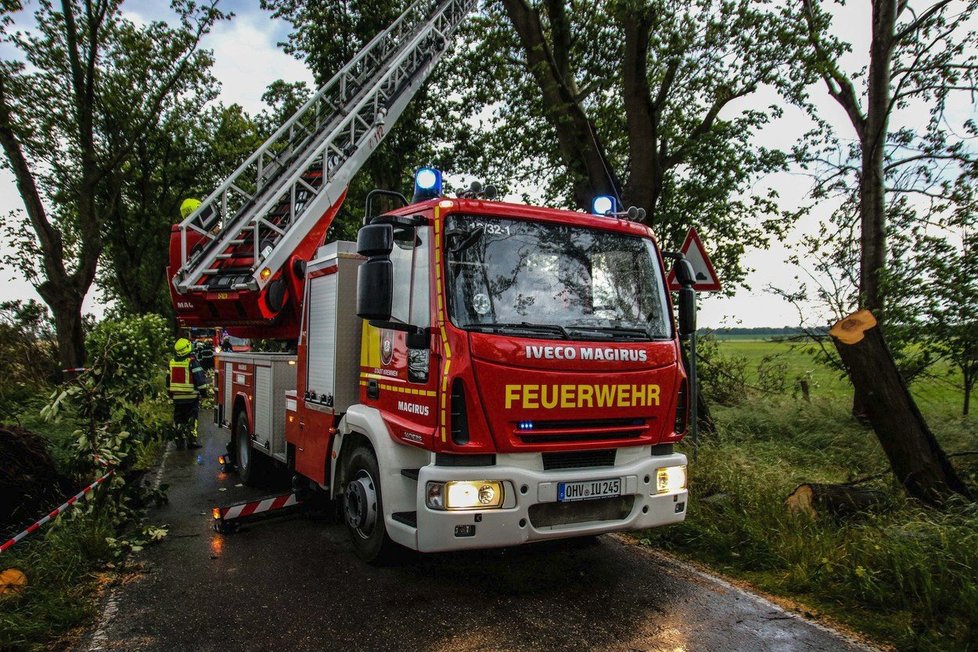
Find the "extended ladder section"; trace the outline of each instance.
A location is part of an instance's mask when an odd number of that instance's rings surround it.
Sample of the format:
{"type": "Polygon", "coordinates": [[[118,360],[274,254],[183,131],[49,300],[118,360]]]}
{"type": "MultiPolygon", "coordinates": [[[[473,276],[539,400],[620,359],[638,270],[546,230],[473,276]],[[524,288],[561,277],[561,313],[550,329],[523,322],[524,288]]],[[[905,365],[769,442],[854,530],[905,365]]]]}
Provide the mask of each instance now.
{"type": "MultiPolygon", "coordinates": [[[[171,270],[178,314],[194,305],[193,295],[229,297],[259,293],[281,276],[280,272],[300,249],[312,256],[345,194],[346,187],[423,84],[443,54],[454,31],[476,4],[475,0],[417,0],[388,29],[374,38],[207,198],[196,211],[176,227],[171,238],[171,270]]],[[[253,315],[245,306],[258,305],[253,301],[240,301],[240,323],[258,324],[270,314],[253,315]]],[[[212,311],[214,323],[227,322],[212,311]]],[[[201,324],[207,319],[189,319],[201,324]]]]}

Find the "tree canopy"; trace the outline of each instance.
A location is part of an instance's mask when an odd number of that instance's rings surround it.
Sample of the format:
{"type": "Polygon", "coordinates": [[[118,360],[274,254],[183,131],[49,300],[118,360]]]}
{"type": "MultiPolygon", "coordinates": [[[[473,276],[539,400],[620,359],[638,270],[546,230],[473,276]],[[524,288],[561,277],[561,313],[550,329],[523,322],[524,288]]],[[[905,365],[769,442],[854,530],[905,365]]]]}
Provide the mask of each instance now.
{"type": "Polygon", "coordinates": [[[463,162],[481,175],[524,188],[538,187],[543,202],[588,209],[595,194],[618,195],[624,207],[632,203],[648,210],[647,220],[666,248],[678,248],[688,228],[694,224],[709,238],[713,260],[731,289],[746,278],[741,256],[747,243],[761,246],[786,232],[795,214],[781,207],[775,190],[759,190],[757,180],[786,166],[786,152],[755,145],[756,133],[782,114],[777,104],[756,110],[738,101],[764,88],[789,96],[800,95],[808,76],[790,57],[788,28],[770,3],[701,1],[686,3],[622,1],[602,3],[502,0],[491,3],[466,26],[467,43],[453,63],[460,68],[463,113],[479,117],[463,162]]]}
{"type": "Polygon", "coordinates": [[[198,48],[201,38],[223,14],[211,3],[201,6],[191,0],[178,0],[172,4],[180,19],[175,27],[157,21],[140,26],[122,16],[120,0],[99,0],[90,2],[42,0],[34,14],[35,30],[10,32],[11,13],[21,8],[17,1],[3,4],[3,38],[20,56],[0,62],[0,144],[5,152],[4,166],[13,172],[24,204],[25,219],[8,230],[18,252],[5,262],[17,266],[34,285],[54,315],[63,367],[80,367],[84,359],[81,304],[94,280],[109,226],[120,221],[121,184],[112,182],[132,160],[136,149],[180,95],[192,93],[212,58],[198,48]]]}

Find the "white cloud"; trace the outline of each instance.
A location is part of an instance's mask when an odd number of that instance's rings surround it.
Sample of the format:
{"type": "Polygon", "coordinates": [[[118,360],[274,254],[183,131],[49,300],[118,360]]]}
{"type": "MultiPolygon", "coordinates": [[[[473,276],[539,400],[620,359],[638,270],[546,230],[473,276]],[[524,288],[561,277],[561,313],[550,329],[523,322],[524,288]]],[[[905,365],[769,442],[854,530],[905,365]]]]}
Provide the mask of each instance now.
{"type": "Polygon", "coordinates": [[[260,98],[269,84],[278,79],[289,81],[305,81],[311,88],[313,84],[312,76],[303,63],[284,53],[276,44],[282,37],[281,24],[273,20],[267,15],[253,13],[235,17],[232,21],[220,24],[203,44],[213,50],[215,59],[214,75],[221,82],[222,88],[220,99],[226,103],[239,103],[250,113],[257,113],[263,106],[260,98]]]}

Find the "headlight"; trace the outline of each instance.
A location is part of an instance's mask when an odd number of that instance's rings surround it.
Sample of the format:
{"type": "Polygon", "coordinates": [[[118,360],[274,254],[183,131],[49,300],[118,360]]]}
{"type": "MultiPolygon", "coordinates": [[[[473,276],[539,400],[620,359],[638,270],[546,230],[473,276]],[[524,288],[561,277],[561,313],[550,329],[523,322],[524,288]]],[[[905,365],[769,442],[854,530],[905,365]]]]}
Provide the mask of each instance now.
{"type": "Polygon", "coordinates": [[[447,510],[487,509],[501,507],[503,500],[503,490],[502,483],[497,481],[450,481],[445,483],[437,482],[428,482],[426,488],[426,504],[430,509],[447,510]]]}
{"type": "Polygon", "coordinates": [[[657,493],[661,494],[677,492],[686,488],[687,481],[686,466],[658,467],[656,476],[657,480],[657,493]]]}

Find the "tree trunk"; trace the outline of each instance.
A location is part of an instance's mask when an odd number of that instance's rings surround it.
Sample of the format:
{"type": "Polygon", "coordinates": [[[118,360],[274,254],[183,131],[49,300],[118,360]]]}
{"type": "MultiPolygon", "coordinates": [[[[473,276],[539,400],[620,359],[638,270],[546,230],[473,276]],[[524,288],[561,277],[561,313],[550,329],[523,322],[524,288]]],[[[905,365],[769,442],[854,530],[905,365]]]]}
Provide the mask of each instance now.
{"type": "Polygon", "coordinates": [[[883,338],[881,330],[871,312],[862,310],[836,323],[829,332],[857,392],[864,396],[868,405],[870,422],[897,478],[911,496],[933,506],[942,505],[956,493],[971,499],[969,491],[951,466],[912,398],[883,338]]]}
{"type": "Polygon", "coordinates": [[[634,9],[625,13],[620,20],[624,35],[624,47],[622,59],[622,95],[629,145],[629,159],[631,167],[626,193],[628,203],[647,209],[649,223],[654,224],[654,217],[663,183],[664,173],[661,164],[659,136],[661,113],[677,69],[671,65],[653,101],[648,76],[648,65],[652,17],[649,10],[634,9]]]}
{"type": "MultiPolygon", "coordinates": [[[[884,180],[884,146],[888,130],[893,34],[896,18],[896,4],[894,0],[875,0],[873,4],[873,34],[870,49],[870,61],[868,74],[866,114],[861,135],[861,172],[859,181],[860,251],[859,307],[872,312],[881,323],[885,322],[884,299],[881,287],[881,277],[885,264],[886,241],[885,234],[886,210],[886,192],[884,180]]],[[[871,401],[858,387],[854,389],[852,414],[862,425],[869,425],[873,419],[871,401]]]]}
{"type": "Polygon", "coordinates": [[[896,0],[874,0],[873,5],[873,27],[867,83],[867,99],[865,120],[860,139],[861,152],[860,201],[861,250],[860,267],[860,307],[874,313],[880,320],[884,321],[881,275],[885,262],[885,189],[883,167],[891,98],[891,64],[893,53],[894,28],[897,14],[896,0]]]}
{"type": "Polygon", "coordinates": [[[810,389],[810,384],[808,380],[803,378],[798,381],[798,387],[801,392],[803,400],[810,403],[811,402],[810,389]]]}
{"type": "MultiPolygon", "coordinates": [[[[620,184],[608,159],[595,128],[579,101],[577,89],[570,86],[573,81],[566,68],[571,53],[565,50],[570,43],[560,40],[550,45],[538,11],[524,0],[503,0],[503,4],[517,33],[527,58],[527,67],[541,90],[546,118],[556,133],[557,145],[562,160],[572,178],[575,203],[583,210],[589,210],[592,199],[598,195],[620,196],[620,184]]],[[[552,23],[561,10],[561,5],[551,3],[548,7],[552,23]]]]}
{"type": "Polygon", "coordinates": [[[45,283],[37,288],[39,293],[51,309],[54,319],[58,342],[59,358],[62,369],[72,369],[84,366],[85,356],[83,323],[81,311],[84,297],[73,294],[70,290],[63,288],[54,289],[53,284],[45,283]]]}
{"type": "MultiPolygon", "coordinates": [[[[715,435],[717,431],[715,422],[712,416],[709,405],[698,385],[696,389],[697,413],[697,424],[700,431],[704,434],[715,435]]],[[[688,370],[690,367],[690,361],[687,346],[680,347],[682,361],[684,368],[688,370]]]]}
{"type": "Polygon", "coordinates": [[[967,417],[970,412],[970,404],[971,394],[973,390],[974,380],[970,380],[966,377],[964,388],[963,407],[962,416],[967,417]]]}
{"type": "Polygon", "coordinates": [[[697,408],[698,416],[697,421],[700,432],[711,435],[715,435],[717,431],[715,422],[712,416],[709,405],[701,391],[697,391],[697,408]]]}
{"type": "Polygon", "coordinates": [[[790,511],[814,516],[820,512],[842,517],[872,511],[884,505],[886,498],[885,492],[876,489],[862,488],[851,485],[805,483],[796,487],[786,499],[785,504],[790,511]]]}

